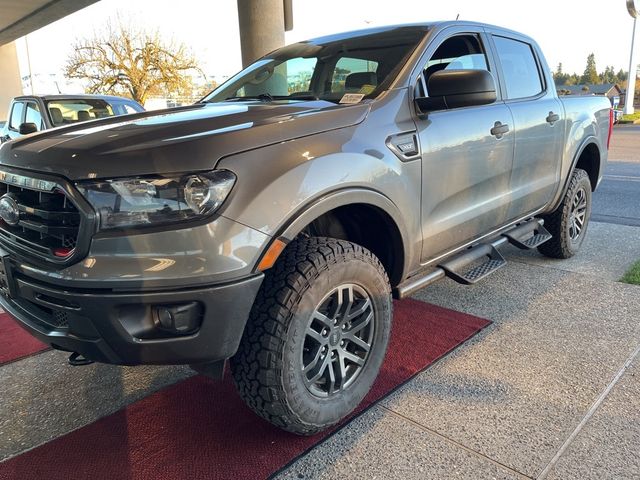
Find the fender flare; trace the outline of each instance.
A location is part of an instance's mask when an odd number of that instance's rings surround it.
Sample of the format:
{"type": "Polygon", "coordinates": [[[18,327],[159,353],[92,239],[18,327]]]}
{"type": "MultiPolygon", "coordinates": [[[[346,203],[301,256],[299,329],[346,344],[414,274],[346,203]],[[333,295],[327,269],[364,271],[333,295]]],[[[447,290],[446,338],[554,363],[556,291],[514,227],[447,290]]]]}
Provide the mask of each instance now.
{"type": "Polygon", "coordinates": [[[590,144],[594,144],[598,149],[601,155],[601,149],[596,137],[590,134],[588,137],[584,139],[574,156],[566,177],[563,182],[563,185],[560,194],[554,202],[553,207],[550,211],[552,212],[556,210],[564,197],[568,189],[571,178],[580,158],[586,149],[590,144]]]}
{"type": "Polygon", "coordinates": [[[282,240],[287,243],[291,241],[310,223],[324,214],[339,207],[358,204],[376,207],[388,216],[398,230],[400,244],[403,253],[402,276],[408,271],[409,256],[406,251],[410,246],[409,236],[405,224],[401,221],[402,216],[398,207],[385,195],[377,191],[365,188],[350,188],[327,193],[304,204],[286,221],[278,228],[273,238],[282,240]]]}

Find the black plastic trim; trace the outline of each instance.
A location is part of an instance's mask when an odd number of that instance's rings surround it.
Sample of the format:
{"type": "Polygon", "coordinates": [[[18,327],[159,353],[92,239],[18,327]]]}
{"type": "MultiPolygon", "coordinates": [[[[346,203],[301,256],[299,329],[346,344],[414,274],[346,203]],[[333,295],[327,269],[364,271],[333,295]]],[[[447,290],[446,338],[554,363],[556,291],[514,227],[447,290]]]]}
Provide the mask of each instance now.
{"type": "MultiPolygon", "coordinates": [[[[77,208],[80,214],[80,222],[78,230],[77,243],[71,256],[58,258],[38,252],[34,249],[21,246],[18,242],[9,240],[0,236],[0,245],[15,256],[35,265],[51,267],[53,265],[60,269],[75,263],[82,259],[88,254],[92,238],[96,228],[96,215],[94,210],[69,181],[59,176],[44,174],[39,172],[0,165],[0,173],[4,172],[15,175],[45,182],[41,190],[49,192],[57,188],[64,192],[69,201],[77,208]]],[[[28,189],[39,190],[31,186],[28,189]]]]}
{"type": "Polygon", "coordinates": [[[0,296],[0,305],[15,318],[22,327],[41,341],[59,350],[79,353],[87,359],[105,363],[125,365],[152,364],[195,364],[219,361],[231,357],[237,350],[252,306],[264,276],[260,274],[229,284],[166,292],[130,293],[112,293],[69,290],[39,283],[17,275],[12,299],[0,296]],[[203,307],[203,317],[199,330],[187,335],[169,335],[158,330],[158,337],[139,336],[137,330],[130,324],[142,325],[149,329],[152,321],[151,309],[153,305],[177,304],[198,301],[203,307]],[[54,326],[47,316],[47,308],[66,313],[69,319],[68,325],[54,326]]]}

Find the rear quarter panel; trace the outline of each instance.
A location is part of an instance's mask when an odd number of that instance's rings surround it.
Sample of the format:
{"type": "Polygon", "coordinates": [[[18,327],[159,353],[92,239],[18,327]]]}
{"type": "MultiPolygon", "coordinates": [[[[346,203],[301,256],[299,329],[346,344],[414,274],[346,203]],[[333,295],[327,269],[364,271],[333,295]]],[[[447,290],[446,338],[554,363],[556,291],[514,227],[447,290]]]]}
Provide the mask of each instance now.
{"type": "Polygon", "coordinates": [[[595,144],[600,152],[600,165],[598,177],[598,184],[601,180],[608,158],[608,139],[611,105],[608,99],[602,96],[563,96],[559,97],[565,111],[566,123],[565,141],[561,169],[561,180],[559,189],[552,203],[554,207],[560,202],[570,175],[584,149],[590,144],[595,144]]]}

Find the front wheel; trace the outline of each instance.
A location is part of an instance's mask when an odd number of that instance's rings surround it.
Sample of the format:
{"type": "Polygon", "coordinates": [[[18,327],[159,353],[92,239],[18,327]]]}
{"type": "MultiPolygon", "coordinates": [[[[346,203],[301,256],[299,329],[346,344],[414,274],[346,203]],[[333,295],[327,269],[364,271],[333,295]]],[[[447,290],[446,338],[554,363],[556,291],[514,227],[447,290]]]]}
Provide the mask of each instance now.
{"type": "Polygon", "coordinates": [[[562,202],[554,212],[544,217],[545,228],[552,234],[552,238],[538,247],[539,251],[549,257],[563,259],[572,257],[579,249],[585,237],[591,213],[591,202],[592,192],[590,180],[587,172],[581,169],[575,169],[571,178],[568,189],[562,202]]]}
{"type": "Polygon", "coordinates": [[[385,355],[391,329],[392,307],[389,281],[382,265],[372,253],[360,246],[350,242],[328,238],[309,238],[292,241],[274,267],[268,271],[251,313],[239,350],[230,362],[233,376],[240,395],[257,414],[279,427],[298,434],[311,435],[334,425],[354,410],[368,392],[376,378],[385,355]]]}

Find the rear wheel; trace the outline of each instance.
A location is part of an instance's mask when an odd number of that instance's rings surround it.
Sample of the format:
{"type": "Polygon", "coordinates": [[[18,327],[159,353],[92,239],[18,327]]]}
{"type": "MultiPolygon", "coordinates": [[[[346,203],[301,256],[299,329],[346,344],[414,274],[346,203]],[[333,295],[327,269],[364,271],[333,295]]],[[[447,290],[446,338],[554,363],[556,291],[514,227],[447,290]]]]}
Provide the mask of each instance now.
{"type": "Polygon", "coordinates": [[[545,227],[553,236],[552,238],[538,247],[539,251],[548,257],[564,259],[572,257],[579,249],[585,237],[591,213],[591,184],[587,172],[581,169],[575,169],[563,201],[554,212],[544,217],[545,227]]]}
{"type": "Polygon", "coordinates": [[[382,265],[370,251],[350,242],[327,238],[297,239],[289,245],[273,268],[268,271],[253,309],[238,352],[231,360],[232,373],[240,395],[257,414],[281,428],[299,434],[309,435],[325,429],[338,422],[352,411],[362,400],[375,380],[385,355],[390,333],[392,310],[389,281],[382,265]]]}

